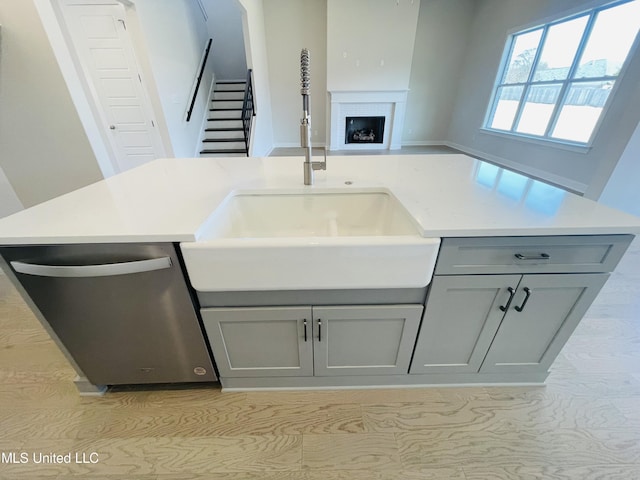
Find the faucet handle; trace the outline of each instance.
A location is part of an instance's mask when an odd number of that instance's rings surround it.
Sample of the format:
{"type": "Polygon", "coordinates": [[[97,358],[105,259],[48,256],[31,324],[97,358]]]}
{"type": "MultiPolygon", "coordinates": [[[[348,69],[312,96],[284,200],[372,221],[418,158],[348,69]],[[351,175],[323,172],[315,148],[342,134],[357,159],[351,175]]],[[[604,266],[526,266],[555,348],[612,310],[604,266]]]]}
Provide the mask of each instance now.
{"type": "Polygon", "coordinates": [[[317,147],[322,149],[324,160],[322,161],[314,161],[312,162],[312,166],[313,170],[326,170],[327,160],[327,158],[326,147],[317,147]]]}

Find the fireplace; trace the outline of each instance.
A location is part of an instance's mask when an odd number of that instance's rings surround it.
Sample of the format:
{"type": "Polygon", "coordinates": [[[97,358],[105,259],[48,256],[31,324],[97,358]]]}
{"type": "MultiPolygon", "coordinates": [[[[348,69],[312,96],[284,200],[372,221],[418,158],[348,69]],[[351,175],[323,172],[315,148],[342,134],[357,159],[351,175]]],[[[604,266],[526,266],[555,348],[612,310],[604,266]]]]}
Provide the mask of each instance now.
{"type": "Polygon", "coordinates": [[[407,90],[400,91],[330,91],[330,150],[369,150],[400,149],[406,104],[407,90]]]}
{"type": "Polygon", "coordinates": [[[373,143],[382,144],[384,136],[385,116],[347,116],[345,119],[345,144],[358,143],[373,143]]]}

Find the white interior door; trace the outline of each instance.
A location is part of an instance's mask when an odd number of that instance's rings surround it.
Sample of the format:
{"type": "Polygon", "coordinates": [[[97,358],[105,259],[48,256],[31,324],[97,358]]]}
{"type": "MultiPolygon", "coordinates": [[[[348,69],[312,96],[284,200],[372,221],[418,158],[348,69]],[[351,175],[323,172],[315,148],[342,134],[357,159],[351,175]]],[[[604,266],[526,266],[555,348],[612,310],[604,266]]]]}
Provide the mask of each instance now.
{"type": "Polygon", "coordinates": [[[124,7],[120,4],[104,5],[94,5],[67,3],[63,2],[63,11],[68,30],[98,111],[98,115],[105,129],[105,136],[110,141],[120,170],[124,171],[165,155],[149,99],[145,90],[136,60],[132,43],[127,30],[124,7]]]}

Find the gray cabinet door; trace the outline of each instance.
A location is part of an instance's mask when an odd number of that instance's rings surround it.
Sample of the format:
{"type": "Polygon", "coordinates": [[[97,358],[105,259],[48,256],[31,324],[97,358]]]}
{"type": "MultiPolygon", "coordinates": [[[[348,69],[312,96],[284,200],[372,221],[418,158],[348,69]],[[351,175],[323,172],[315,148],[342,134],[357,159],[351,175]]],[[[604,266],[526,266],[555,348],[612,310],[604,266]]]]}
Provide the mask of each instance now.
{"type": "Polygon", "coordinates": [[[384,306],[313,307],[314,329],[314,371],[316,376],[407,374],[411,356],[423,308],[422,305],[393,305],[384,306]]]}
{"type": "Polygon", "coordinates": [[[313,375],[313,342],[311,332],[311,307],[299,307],[277,308],[207,308],[201,310],[204,324],[221,377],[307,376],[313,375]]]}
{"type": "Polygon", "coordinates": [[[480,371],[491,373],[521,373],[546,371],[556,357],[608,278],[608,274],[559,274],[555,275],[527,275],[523,276],[510,308],[504,318],[492,343],[480,371]]]}
{"type": "Polygon", "coordinates": [[[411,366],[410,373],[414,374],[427,373],[454,373],[477,372],[505,313],[500,309],[506,306],[511,296],[508,289],[516,290],[521,275],[482,275],[480,276],[436,276],[432,282],[425,312],[411,366]]]}

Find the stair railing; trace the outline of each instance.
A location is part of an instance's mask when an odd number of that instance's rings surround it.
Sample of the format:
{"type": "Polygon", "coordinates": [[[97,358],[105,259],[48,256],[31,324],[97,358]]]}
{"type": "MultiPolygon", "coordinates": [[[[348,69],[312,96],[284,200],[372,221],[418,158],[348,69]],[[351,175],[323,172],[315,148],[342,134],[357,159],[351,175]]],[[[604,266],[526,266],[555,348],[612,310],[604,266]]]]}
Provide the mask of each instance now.
{"type": "Polygon", "coordinates": [[[247,156],[249,156],[249,144],[250,140],[253,117],[255,117],[257,112],[255,102],[253,86],[253,76],[252,69],[248,69],[245,88],[241,118],[242,118],[244,138],[245,148],[247,156]]]}
{"type": "Polygon", "coordinates": [[[203,78],[206,65],[211,48],[212,43],[212,39],[210,38],[207,43],[201,60],[197,78],[192,89],[192,93],[190,105],[186,115],[186,121],[189,122],[191,118],[202,79],[203,78]]]}

